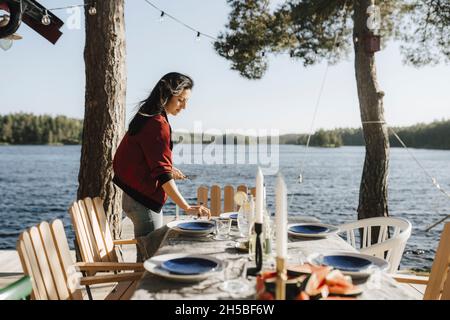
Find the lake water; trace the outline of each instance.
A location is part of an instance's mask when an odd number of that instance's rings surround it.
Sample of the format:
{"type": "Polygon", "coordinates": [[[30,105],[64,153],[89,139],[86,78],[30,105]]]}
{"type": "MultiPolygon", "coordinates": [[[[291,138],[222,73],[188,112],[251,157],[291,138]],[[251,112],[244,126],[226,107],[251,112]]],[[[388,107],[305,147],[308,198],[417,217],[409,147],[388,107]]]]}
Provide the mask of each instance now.
{"type": "MultiPolygon", "coordinates": [[[[70,242],[74,241],[67,209],[76,196],[80,151],[80,146],[0,146],[0,249],[14,249],[17,238],[22,230],[41,221],[59,218],[63,219],[70,242]]],[[[317,148],[309,148],[306,153],[304,147],[283,145],[279,149],[279,165],[287,183],[290,201],[289,214],[311,216],[332,224],[339,224],[355,220],[357,216],[359,186],[364,158],[364,147],[344,147],[335,149],[317,148]],[[297,178],[300,172],[300,164],[303,164],[303,183],[299,183],[297,178]]],[[[413,224],[412,235],[408,242],[401,267],[406,268],[427,269],[431,267],[443,225],[439,225],[429,232],[423,231],[427,226],[450,213],[450,201],[434,187],[430,180],[413,160],[406,150],[393,148],[391,154],[389,185],[389,203],[390,215],[406,218],[413,224]]],[[[194,180],[178,182],[179,189],[188,201],[194,203],[196,196],[196,188],[202,184],[243,184],[253,185],[257,165],[244,164],[234,165],[221,165],[179,164],[178,166],[185,174],[196,176],[194,180]]],[[[413,154],[432,175],[437,178],[443,188],[450,190],[450,151],[412,149],[413,154]]],[[[275,175],[266,175],[268,209],[274,213],[274,193],[275,175]]],[[[174,205],[170,200],[164,208],[165,214],[174,214],[174,205]]],[[[177,155],[174,160],[179,163],[181,158],[177,155]]]]}

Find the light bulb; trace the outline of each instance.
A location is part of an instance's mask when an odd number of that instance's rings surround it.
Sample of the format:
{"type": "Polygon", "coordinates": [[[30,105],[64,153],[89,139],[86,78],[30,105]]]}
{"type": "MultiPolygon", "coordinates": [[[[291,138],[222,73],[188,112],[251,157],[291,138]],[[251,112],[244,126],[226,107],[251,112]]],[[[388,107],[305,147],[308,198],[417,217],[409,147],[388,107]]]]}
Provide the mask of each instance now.
{"type": "Polygon", "coordinates": [[[201,34],[202,33],[198,32],[197,33],[196,41],[200,41],[201,39],[201,34]]]}
{"type": "Polygon", "coordinates": [[[5,51],[9,50],[12,46],[13,44],[13,40],[11,39],[0,39],[0,48],[1,48],[5,51]]]}
{"type": "Polygon", "coordinates": [[[162,10],[159,20],[161,22],[165,21],[164,20],[165,12],[163,11],[162,10]]]}
{"type": "Polygon", "coordinates": [[[2,15],[4,16],[0,16],[1,20],[0,21],[0,27],[4,27],[8,25],[10,19],[8,15],[2,15]]]}
{"type": "Polygon", "coordinates": [[[229,57],[233,57],[235,53],[235,52],[233,48],[232,48],[227,52],[229,53],[227,53],[229,57]]]}
{"type": "Polygon", "coordinates": [[[96,15],[97,11],[95,6],[91,6],[88,11],[89,15],[94,16],[92,15],[96,15]]]}
{"type": "Polygon", "coordinates": [[[47,12],[46,13],[43,17],[42,16],[41,23],[46,26],[47,26],[51,24],[51,19],[47,12]]]}

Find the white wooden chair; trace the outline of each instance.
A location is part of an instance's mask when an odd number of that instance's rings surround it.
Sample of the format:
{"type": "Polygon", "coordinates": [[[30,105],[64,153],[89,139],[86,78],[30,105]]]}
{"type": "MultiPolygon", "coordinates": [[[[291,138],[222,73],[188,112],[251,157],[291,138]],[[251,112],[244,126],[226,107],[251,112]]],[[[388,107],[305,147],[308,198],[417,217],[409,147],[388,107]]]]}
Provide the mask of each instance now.
{"type": "MultiPolygon", "coordinates": [[[[223,206],[222,203],[222,188],[218,185],[213,185],[210,187],[202,185],[197,190],[197,204],[202,204],[210,208],[212,216],[219,216],[221,213],[237,211],[239,209],[234,200],[235,188],[231,185],[226,185],[223,189],[223,206]],[[210,191],[210,197],[208,197],[209,189],[210,191]],[[208,204],[208,200],[210,200],[209,206],[208,204]]],[[[256,188],[249,188],[245,185],[239,185],[236,189],[236,191],[243,191],[247,193],[249,189],[251,193],[255,196],[256,192],[256,188]]]]}
{"type": "Polygon", "coordinates": [[[450,300],[450,222],[445,224],[433,263],[429,277],[422,277],[410,275],[398,274],[392,275],[398,282],[405,283],[426,285],[426,288],[423,299],[426,300],[450,300]]]}
{"type": "Polygon", "coordinates": [[[374,218],[363,219],[355,222],[344,224],[339,227],[340,233],[344,233],[347,242],[362,253],[378,257],[387,260],[390,265],[388,272],[395,273],[399,266],[407,241],[411,234],[412,227],[410,222],[406,219],[394,217],[376,217],[374,218]],[[378,240],[372,244],[372,236],[373,228],[379,228],[378,240]],[[360,229],[363,233],[362,240],[359,236],[360,229]],[[358,235],[355,235],[355,230],[358,235]]]}

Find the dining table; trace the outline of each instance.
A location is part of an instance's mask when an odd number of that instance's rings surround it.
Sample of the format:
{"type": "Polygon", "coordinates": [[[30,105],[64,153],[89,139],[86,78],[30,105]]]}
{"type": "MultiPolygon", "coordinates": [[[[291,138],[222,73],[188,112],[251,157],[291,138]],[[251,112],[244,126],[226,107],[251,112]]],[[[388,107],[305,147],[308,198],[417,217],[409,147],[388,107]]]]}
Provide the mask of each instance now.
{"type": "MultiPolygon", "coordinates": [[[[131,300],[249,300],[256,299],[256,277],[250,276],[245,280],[249,285],[247,290],[237,293],[231,293],[223,290],[221,285],[224,281],[224,272],[212,273],[210,277],[197,282],[181,282],[159,276],[146,271],[138,282],[135,291],[132,296],[131,300]]],[[[210,236],[206,237],[194,237],[186,236],[172,229],[168,229],[163,238],[154,241],[162,241],[154,256],[181,253],[196,255],[204,255],[228,262],[227,267],[245,258],[248,268],[255,267],[255,260],[250,258],[248,253],[242,252],[236,249],[235,245],[240,236],[236,226],[233,226],[229,240],[217,240],[210,236]]],[[[288,264],[300,263],[301,259],[316,254],[333,251],[356,253],[358,251],[337,234],[334,234],[324,238],[288,238],[288,264]]],[[[363,291],[356,299],[369,300],[409,300],[418,299],[414,295],[385,272],[375,272],[365,283],[359,284],[363,291]]],[[[316,218],[301,216],[289,216],[289,223],[319,222],[316,218]]],[[[267,258],[263,264],[263,270],[274,270],[274,265],[267,258]]]]}

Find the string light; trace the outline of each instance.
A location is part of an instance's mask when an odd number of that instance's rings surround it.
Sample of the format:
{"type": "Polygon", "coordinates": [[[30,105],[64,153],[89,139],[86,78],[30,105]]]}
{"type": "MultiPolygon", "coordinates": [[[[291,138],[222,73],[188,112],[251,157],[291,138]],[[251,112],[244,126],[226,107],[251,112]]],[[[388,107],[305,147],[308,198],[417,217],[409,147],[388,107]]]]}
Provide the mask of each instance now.
{"type": "MultiPolygon", "coordinates": [[[[168,17],[179,24],[196,33],[195,41],[199,42],[202,36],[214,41],[219,41],[218,39],[210,35],[200,31],[187,24],[163,10],[158,7],[148,0],[144,0],[147,4],[151,6],[160,12],[159,21],[162,22],[165,20],[165,17],[168,17]]],[[[87,4],[73,5],[62,7],[58,7],[49,9],[44,12],[46,12],[41,21],[43,25],[47,25],[51,24],[51,19],[49,15],[48,16],[48,11],[62,10],[77,7],[85,7],[89,6],[88,11],[89,15],[97,15],[96,0],[87,4]]],[[[228,57],[233,57],[236,52],[234,48],[230,48],[226,53],[228,57]]],[[[294,49],[284,53],[287,54],[292,58],[294,57],[294,49]]],[[[262,51],[260,55],[262,57],[266,57],[266,52],[262,51]]],[[[354,41],[358,42],[359,39],[355,37],[354,41]]],[[[335,46],[339,47],[339,43],[335,46]]]]}
{"type": "Polygon", "coordinates": [[[195,40],[200,41],[202,35],[203,36],[210,39],[214,41],[218,41],[218,39],[214,37],[203,32],[198,31],[198,30],[191,26],[185,23],[172,15],[161,9],[148,0],[144,0],[146,3],[161,13],[160,18],[164,16],[164,17],[168,17],[174,21],[197,34],[196,38],[197,39],[195,40]]]}
{"type": "Polygon", "coordinates": [[[51,19],[49,15],[48,16],[48,12],[46,9],[45,14],[45,16],[44,14],[41,20],[41,23],[46,26],[50,25],[51,23],[51,19]]]}
{"type": "Polygon", "coordinates": [[[92,15],[90,16],[96,15],[97,12],[96,7],[96,2],[94,2],[90,7],[88,11],[89,15],[92,15]]]}

